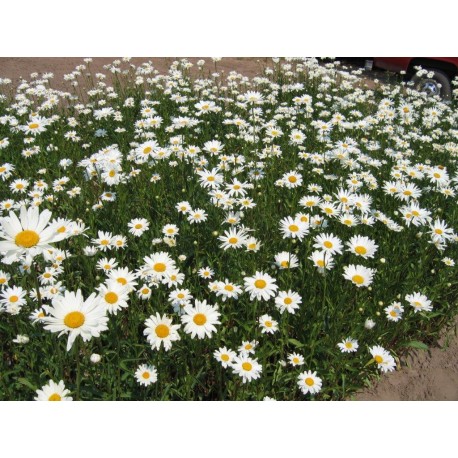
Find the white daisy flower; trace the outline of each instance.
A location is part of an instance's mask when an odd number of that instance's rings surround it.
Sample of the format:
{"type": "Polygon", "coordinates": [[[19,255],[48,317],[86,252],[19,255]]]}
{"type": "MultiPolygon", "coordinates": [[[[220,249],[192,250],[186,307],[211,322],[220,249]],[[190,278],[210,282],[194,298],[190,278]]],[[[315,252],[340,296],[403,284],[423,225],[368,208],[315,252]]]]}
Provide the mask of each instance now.
{"type": "Polygon", "coordinates": [[[245,289],[246,292],[250,293],[250,299],[252,300],[255,298],[261,301],[261,299],[266,301],[275,296],[275,293],[278,288],[276,284],[276,280],[269,275],[262,272],[258,272],[252,277],[244,277],[245,289]]]}
{"type": "Polygon", "coordinates": [[[354,236],[345,244],[349,247],[347,251],[362,257],[365,259],[369,258],[373,258],[376,251],[377,251],[378,247],[372,240],[367,237],[359,236],[354,236]]]}
{"type": "Polygon", "coordinates": [[[185,325],[184,330],[186,333],[191,334],[192,338],[198,337],[200,340],[206,337],[211,338],[213,332],[217,332],[215,325],[220,323],[219,318],[221,314],[218,311],[218,305],[213,306],[206,303],[206,300],[203,301],[195,300],[195,306],[186,306],[184,310],[185,314],[181,318],[182,323],[185,325]]]}
{"type": "Polygon", "coordinates": [[[64,334],[68,334],[67,352],[71,349],[76,337],[81,336],[83,341],[87,341],[94,337],[99,337],[100,333],[108,329],[107,323],[108,319],[105,308],[101,303],[100,299],[94,292],[85,300],[82,295],[81,290],[75,292],[65,291],[63,296],[55,296],[52,301],[52,306],[47,309],[48,315],[43,320],[44,324],[44,329],[54,332],[59,332],[59,336],[64,334]]]}
{"type": "Polygon", "coordinates": [[[303,394],[312,393],[310,394],[315,394],[321,391],[322,385],[322,379],[317,376],[317,372],[305,371],[298,375],[298,385],[301,390],[303,394]]]}
{"type": "Polygon", "coordinates": [[[34,257],[35,256],[53,248],[50,244],[62,240],[73,235],[69,233],[58,233],[54,224],[48,225],[51,218],[52,214],[48,209],[40,213],[38,207],[31,207],[27,209],[24,205],[20,207],[20,219],[14,212],[10,211],[9,216],[0,218],[0,225],[3,232],[0,232],[1,237],[4,239],[0,241],[0,252],[5,252],[7,257],[16,255],[17,256],[25,255],[34,257]]]}
{"type": "Polygon", "coordinates": [[[67,395],[71,392],[65,388],[65,383],[61,380],[57,385],[53,380],[49,380],[48,384],[44,385],[41,389],[36,390],[37,395],[34,399],[37,401],[71,401],[74,399],[67,395]]]}
{"type": "Polygon", "coordinates": [[[358,341],[350,337],[345,339],[342,342],[337,344],[342,353],[349,353],[356,352],[359,346],[358,341]]]}
{"type": "Polygon", "coordinates": [[[332,255],[338,254],[342,254],[342,250],[343,246],[341,240],[337,237],[332,234],[325,234],[327,233],[318,235],[314,239],[315,243],[313,247],[319,250],[324,251],[332,255]]]}
{"type": "Polygon", "coordinates": [[[260,378],[262,370],[262,366],[259,364],[257,359],[254,359],[245,354],[238,355],[240,356],[235,356],[231,366],[234,372],[235,373],[242,377],[242,382],[244,383],[260,378]]]}
{"type": "Polygon", "coordinates": [[[384,310],[386,314],[388,320],[391,321],[396,322],[401,320],[404,309],[400,302],[393,302],[393,303],[386,307],[384,310]]]}
{"type": "Polygon", "coordinates": [[[343,275],[345,279],[349,280],[358,287],[366,287],[370,285],[373,281],[373,277],[376,271],[375,269],[371,269],[360,265],[350,265],[344,267],[344,273],[343,275]]]}
{"type": "Polygon", "coordinates": [[[286,291],[280,291],[275,299],[275,306],[279,309],[282,314],[285,310],[292,314],[295,314],[295,312],[300,306],[302,302],[302,297],[297,293],[290,290],[286,291]]]}
{"type": "Polygon", "coordinates": [[[128,224],[129,230],[130,233],[137,237],[138,237],[142,236],[144,232],[146,232],[149,228],[149,221],[144,218],[136,218],[131,220],[128,224]]]}
{"type": "Polygon", "coordinates": [[[224,368],[230,367],[235,357],[237,356],[235,351],[228,349],[225,347],[220,347],[219,349],[214,351],[213,355],[217,361],[219,361],[223,367],[224,368]]]}
{"type": "Polygon", "coordinates": [[[405,300],[414,308],[414,312],[416,313],[422,311],[432,311],[433,307],[431,304],[432,302],[424,295],[418,292],[414,292],[416,293],[410,294],[405,296],[405,300]]]}
{"type": "Polygon", "coordinates": [[[103,284],[98,287],[99,295],[102,304],[105,306],[108,313],[116,315],[118,311],[124,308],[128,307],[129,292],[129,288],[127,285],[123,285],[117,281],[113,280],[109,280],[106,284],[103,284]]]}
{"type": "Polygon", "coordinates": [[[369,350],[374,360],[377,364],[379,369],[383,372],[394,371],[396,364],[393,358],[387,350],[380,346],[373,346],[369,350]]]}
{"type": "Polygon", "coordinates": [[[288,355],[288,359],[289,363],[293,366],[298,366],[303,365],[305,361],[303,356],[297,353],[293,353],[288,355]]]}
{"type": "Polygon", "coordinates": [[[137,369],[135,373],[136,380],[140,385],[147,386],[151,384],[156,383],[157,379],[157,371],[155,367],[151,365],[141,364],[137,369]]]}
{"type": "Polygon", "coordinates": [[[153,349],[159,350],[162,344],[166,352],[172,347],[172,342],[180,340],[178,332],[180,325],[172,325],[172,319],[163,314],[162,318],[157,312],[156,315],[151,315],[145,322],[146,328],[144,331],[144,335],[146,335],[148,341],[151,345],[153,349]]]}

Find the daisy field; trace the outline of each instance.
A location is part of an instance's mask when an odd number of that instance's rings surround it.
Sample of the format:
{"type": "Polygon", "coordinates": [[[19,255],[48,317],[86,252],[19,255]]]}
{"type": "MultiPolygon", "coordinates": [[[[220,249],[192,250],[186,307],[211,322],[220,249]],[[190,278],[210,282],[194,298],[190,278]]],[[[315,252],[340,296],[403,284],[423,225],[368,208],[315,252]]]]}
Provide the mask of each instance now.
{"type": "Polygon", "coordinates": [[[98,73],[89,57],[64,77],[63,89],[55,89],[53,73],[35,73],[18,84],[0,76],[0,321],[2,353],[0,391],[1,400],[344,400],[375,377],[399,369],[401,355],[410,348],[427,349],[456,315],[457,195],[458,116],[456,97],[449,102],[414,91],[408,84],[368,83],[361,69],[348,68],[335,59],[274,58],[263,61],[258,76],[247,77],[237,71],[221,72],[222,59],[176,60],[162,73],[149,61],[136,65],[128,58],[115,60],[98,73]]]}

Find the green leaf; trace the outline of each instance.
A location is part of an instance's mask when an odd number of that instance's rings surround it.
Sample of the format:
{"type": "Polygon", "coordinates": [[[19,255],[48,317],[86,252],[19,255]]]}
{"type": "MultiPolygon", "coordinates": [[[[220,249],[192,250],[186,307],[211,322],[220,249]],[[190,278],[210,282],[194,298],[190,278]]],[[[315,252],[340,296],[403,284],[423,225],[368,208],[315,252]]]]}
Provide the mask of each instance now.
{"type": "Polygon", "coordinates": [[[288,342],[295,346],[295,347],[300,348],[305,346],[305,344],[303,344],[297,340],[293,338],[289,338],[291,339],[288,339],[288,342]]]}
{"type": "Polygon", "coordinates": [[[32,390],[35,391],[37,390],[37,387],[33,385],[30,381],[24,378],[18,378],[17,381],[22,384],[26,386],[32,390]]]}
{"type": "Polygon", "coordinates": [[[366,367],[374,363],[375,363],[375,359],[371,358],[373,359],[371,359],[366,363],[364,367],[366,367]]]}
{"type": "Polygon", "coordinates": [[[404,344],[401,346],[408,347],[424,350],[428,350],[430,348],[426,344],[420,341],[411,341],[409,342],[404,344]]]}

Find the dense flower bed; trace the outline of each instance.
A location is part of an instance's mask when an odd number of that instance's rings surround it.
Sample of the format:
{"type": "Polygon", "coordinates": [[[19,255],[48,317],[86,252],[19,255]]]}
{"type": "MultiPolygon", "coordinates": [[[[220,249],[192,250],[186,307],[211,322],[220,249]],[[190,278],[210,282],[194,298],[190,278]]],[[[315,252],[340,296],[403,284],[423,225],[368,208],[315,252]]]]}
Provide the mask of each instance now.
{"type": "Polygon", "coordinates": [[[408,347],[425,348],[456,313],[456,260],[458,117],[455,101],[447,105],[401,85],[367,88],[357,71],[345,71],[336,63],[319,64],[316,59],[274,59],[262,76],[249,79],[235,72],[223,77],[215,63],[176,61],[165,76],[158,73],[150,62],[137,67],[117,60],[103,74],[91,72],[91,59],[66,76],[70,92],[50,90],[51,74],[35,75],[31,82],[21,82],[12,98],[11,82],[0,78],[0,254],[0,323],[2,352],[0,398],[51,400],[127,400],[190,399],[261,400],[343,399],[377,373],[396,370],[399,353],[408,347]]]}

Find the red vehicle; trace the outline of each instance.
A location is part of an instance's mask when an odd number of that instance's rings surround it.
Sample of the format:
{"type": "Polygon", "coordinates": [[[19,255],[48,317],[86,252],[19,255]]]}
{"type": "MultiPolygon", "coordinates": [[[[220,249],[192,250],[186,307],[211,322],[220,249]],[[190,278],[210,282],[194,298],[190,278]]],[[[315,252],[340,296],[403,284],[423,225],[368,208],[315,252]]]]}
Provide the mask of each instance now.
{"type": "Polygon", "coordinates": [[[414,88],[421,92],[425,92],[430,95],[438,95],[447,100],[451,99],[453,90],[451,82],[458,74],[458,57],[378,57],[373,59],[373,65],[375,67],[398,73],[404,71],[408,80],[414,82],[414,88]],[[420,66],[428,72],[421,76],[416,75],[417,71],[415,67],[420,66]]]}

